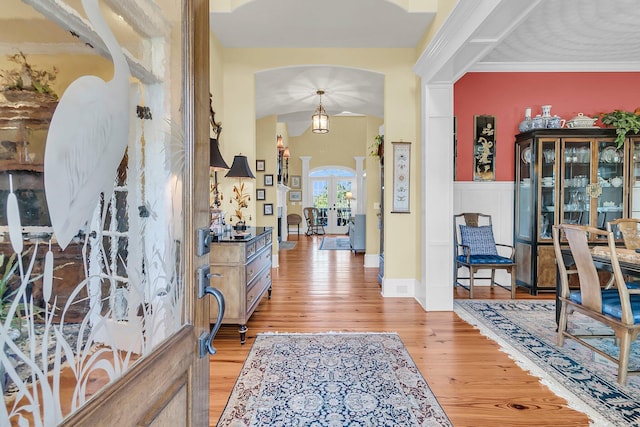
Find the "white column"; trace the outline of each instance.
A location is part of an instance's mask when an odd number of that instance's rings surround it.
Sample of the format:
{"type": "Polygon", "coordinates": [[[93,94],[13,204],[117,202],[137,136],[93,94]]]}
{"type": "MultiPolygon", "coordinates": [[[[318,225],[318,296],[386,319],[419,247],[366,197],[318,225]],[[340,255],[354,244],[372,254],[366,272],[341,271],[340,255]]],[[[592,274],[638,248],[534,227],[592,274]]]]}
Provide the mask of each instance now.
{"type": "Polygon", "coordinates": [[[421,244],[423,257],[421,279],[421,283],[416,289],[416,298],[427,311],[453,310],[453,241],[452,237],[453,227],[453,100],[453,83],[427,84],[422,83],[422,104],[423,108],[422,129],[422,183],[423,193],[421,210],[422,236],[421,244]]]}

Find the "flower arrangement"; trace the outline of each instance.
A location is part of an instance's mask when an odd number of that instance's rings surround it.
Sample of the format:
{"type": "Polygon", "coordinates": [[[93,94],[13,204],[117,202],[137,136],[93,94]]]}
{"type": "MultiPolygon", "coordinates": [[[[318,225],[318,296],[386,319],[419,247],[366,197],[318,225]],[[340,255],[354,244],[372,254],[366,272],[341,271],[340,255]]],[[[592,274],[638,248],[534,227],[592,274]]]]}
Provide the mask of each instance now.
{"type": "Polygon", "coordinates": [[[633,112],[629,112],[621,110],[616,110],[612,112],[600,114],[597,116],[604,125],[610,126],[616,129],[616,142],[618,148],[622,147],[627,133],[631,131],[635,133],[640,132],[640,107],[633,112]]]}
{"type": "Polygon", "coordinates": [[[4,91],[26,91],[35,92],[41,94],[45,94],[57,99],[57,95],[50,85],[56,78],[58,70],[55,66],[50,70],[36,70],[29,64],[26,57],[22,51],[16,54],[9,56],[8,60],[18,64],[21,68],[10,70],[0,70],[0,77],[4,82],[4,91]]]}

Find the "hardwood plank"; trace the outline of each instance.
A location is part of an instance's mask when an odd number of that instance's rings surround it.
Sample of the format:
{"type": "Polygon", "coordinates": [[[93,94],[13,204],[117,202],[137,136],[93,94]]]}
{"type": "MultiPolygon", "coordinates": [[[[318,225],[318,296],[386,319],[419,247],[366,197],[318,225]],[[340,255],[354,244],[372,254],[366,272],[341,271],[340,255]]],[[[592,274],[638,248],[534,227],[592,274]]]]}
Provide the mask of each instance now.
{"type": "MultiPolygon", "coordinates": [[[[271,301],[264,297],[248,323],[247,343],[240,345],[237,325],[223,325],[214,343],[219,353],[210,358],[210,425],[215,426],[257,333],[264,332],[311,332],[346,331],[397,332],[401,337],[413,359],[455,426],[589,426],[586,415],[568,408],[566,401],[554,394],[536,378],[519,368],[498,346],[452,312],[425,312],[413,298],[381,298],[376,269],[363,267],[363,255],[345,251],[319,251],[321,237],[300,237],[294,250],[279,251],[280,267],[273,270],[273,291],[271,301]]],[[[511,296],[505,289],[476,287],[476,299],[507,299],[511,296]]],[[[543,294],[533,297],[524,290],[518,289],[518,299],[554,298],[554,294],[543,294]]],[[[456,288],[455,298],[468,298],[468,292],[456,288]]]]}

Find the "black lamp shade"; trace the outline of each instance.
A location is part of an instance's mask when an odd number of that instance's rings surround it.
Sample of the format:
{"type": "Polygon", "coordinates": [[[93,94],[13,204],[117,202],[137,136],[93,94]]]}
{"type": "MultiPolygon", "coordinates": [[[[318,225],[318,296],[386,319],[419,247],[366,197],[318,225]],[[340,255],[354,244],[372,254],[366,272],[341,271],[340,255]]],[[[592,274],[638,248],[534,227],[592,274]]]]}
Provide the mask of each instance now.
{"type": "Polygon", "coordinates": [[[255,178],[255,177],[250,168],[246,156],[242,155],[236,155],[234,157],[232,165],[225,177],[251,178],[255,178]]]}
{"type": "Polygon", "coordinates": [[[221,155],[219,148],[218,140],[210,137],[210,168],[214,170],[214,171],[227,170],[229,169],[229,167],[221,155]]]}

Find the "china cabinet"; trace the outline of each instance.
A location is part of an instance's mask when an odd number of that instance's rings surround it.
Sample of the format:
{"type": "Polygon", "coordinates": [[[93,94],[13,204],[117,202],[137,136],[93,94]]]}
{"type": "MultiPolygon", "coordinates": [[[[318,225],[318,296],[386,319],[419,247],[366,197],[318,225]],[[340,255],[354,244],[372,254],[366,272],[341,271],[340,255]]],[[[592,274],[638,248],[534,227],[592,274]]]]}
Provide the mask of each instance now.
{"type": "MultiPolygon", "coordinates": [[[[554,224],[565,223],[581,224],[605,229],[608,222],[617,218],[633,216],[640,217],[640,136],[632,135],[627,137],[623,146],[618,148],[615,142],[615,130],[592,128],[570,129],[543,129],[530,131],[516,135],[515,160],[515,186],[514,241],[518,266],[516,279],[517,285],[527,287],[534,296],[539,291],[555,291],[556,279],[556,269],[551,230],[554,224]]],[[[595,236],[591,236],[592,244],[605,243],[595,236]]]]}

